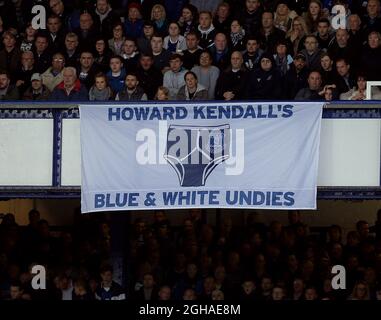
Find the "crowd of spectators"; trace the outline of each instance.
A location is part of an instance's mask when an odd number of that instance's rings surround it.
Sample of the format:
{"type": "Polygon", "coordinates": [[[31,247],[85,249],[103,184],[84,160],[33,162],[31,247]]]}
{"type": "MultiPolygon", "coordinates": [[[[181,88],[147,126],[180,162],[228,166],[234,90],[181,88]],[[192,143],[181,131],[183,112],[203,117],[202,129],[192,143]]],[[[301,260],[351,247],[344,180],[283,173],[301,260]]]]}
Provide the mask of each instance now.
{"type": "Polygon", "coordinates": [[[258,222],[255,213],[248,213],[245,222],[233,224],[231,216],[224,211],[214,225],[208,224],[201,210],[193,209],[185,212],[182,225],[173,226],[164,211],[157,211],[146,219],[138,218],[126,225],[122,238],[111,231],[112,219],[104,214],[76,215],[74,224],[65,230],[52,232],[48,222],[40,218],[40,214],[36,209],[29,212],[29,225],[22,227],[16,224],[13,214],[5,215],[0,226],[0,300],[16,299],[37,300],[133,300],[137,301],[184,300],[208,301],[215,300],[263,301],[286,300],[381,300],[381,209],[374,226],[370,227],[368,222],[363,220],[353,221],[353,229],[345,232],[338,224],[312,231],[303,221],[299,211],[289,211],[287,225],[274,220],[268,225],[258,222]],[[112,242],[125,242],[125,266],[123,270],[126,280],[117,282],[113,277],[112,242]],[[37,264],[45,266],[47,271],[47,290],[33,290],[31,283],[33,275],[30,270],[37,264]],[[332,286],[332,269],[334,265],[345,266],[345,289],[334,290],[332,286]]]}
{"type": "MultiPolygon", "coordinates": [[[[228,0],[224,2],[216,0],[145,0],[141,1],[117,0],[15,0],[0,2],[0,100],[104,101],[109,100],[129,101],[152,100],[312,100],[365,100],[367,81],[381,80],[381,9],[379,0],[360,1],[348,0],[277,0],[228,0]],[[33,29],[32,7],[37,4],[46,7],[46,29],[33,29]],[[339,28],[331,8],[337,4],[345,8],[345,18],[339,28]]],[[[373,87],[372,99],[381,99],[381,92],[378,87],[373,87]]]]}

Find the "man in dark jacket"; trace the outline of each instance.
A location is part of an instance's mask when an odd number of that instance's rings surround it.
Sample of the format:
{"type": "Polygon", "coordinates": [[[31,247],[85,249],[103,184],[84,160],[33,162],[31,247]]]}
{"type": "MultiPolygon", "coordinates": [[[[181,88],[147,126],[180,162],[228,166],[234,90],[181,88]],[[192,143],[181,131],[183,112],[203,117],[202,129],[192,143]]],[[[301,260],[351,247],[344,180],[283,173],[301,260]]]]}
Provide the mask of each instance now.
{"type": "Polygon", "coordinates": [[[239,21],[241,21],[243,29],[246,31],[247,35],[255,35],[260,27],[262,14],[263,12],[260,1],[258,0],[246,0],[244,7],[237,10],[235,18],[239,21]]]}
{"type": "Polygon", "coordinates": [[[120,90],[116,96],[115,100],[124,101],[142,101],[147,100],[147,95],[145,94],[143,89],[139,86],[139,82],[137,77],[135,73],[129,72],[128,72],[126,76],[125,82],[125,86],[121,91],[120,90]]]}
{"type": "Polygon", "coordinates": [[[276,68],[275,63],[273,56],[269,52],[262,55],[260,62],[260,68],[249,73],[246,90],[246,98],[250,99],[263,100],[267,100],[280,99],[282,91],[281,80],[280,75],[276,68]]]}
{"type": "Polygon", "coordinates": [[[24,94],[23,95],[23,100],[38,100],[36,101],[48,100],[49,96],[50,96],[50,92],[42,83],[42,79],[40,74],[38,73],[34,73],[31,78],[31,86],[27,88],[24,94]]]}
{"type": "Polygon", "coordinates": [[[307,86],[308,70],[306,66],[306,57],[300,53],[295,56],[292,64],[289,71],[286,73],[284,94],[283,95],[285,99],[290,100],[294,99],[295,96],[299,90],[307,86]]]}
{"type": "Polygon", "coordinates": [[[18,90],[15,86],[10,84],[10,79],[9,74],[5,71],[1,71],[0,69],[0,101],[7,100],[18,100],[19,98],[19,94],[18,90]]]}
{"type": "Polygon", "coordinates": [[[247,76],[247,72],[243,66],[243,58],[241,52],[236,51],[231,54],[231,67],[220,74],[216,87],[216,100],[223,100],[227,101],[232,100],[240,100],[244,98],[244,87],[246,80],[247,76]]]}
{"type": "Polygon", "coordinates": [[[77,76],[75,68],[71,67],[66,67],[63,71],[64,80],[55,88],[50,96],[50,100],[59,101],[88,101],[88,92],[84,85],[81,84],[77,76]]]}
{"type": "Polygon", "coordinates": [[[112,28],[116,22],[120,22],[120,18],[118,14],[112,9],[110,5],[109,0],[97,0],[96,5],[94,18],[94,22],[97,26],[101,34],[105,39],[109,39],[113,37],[112,28]]]}
{"type": "Polygon", "coordinates": [[[163,74],[159,70],[154,67],[154,63],[153,58],[151,54],[141,54],[139,61],[139,65],[136,72],[139,82],[140,86],[142,87],[144,91],[147,95],[149,100],[153,100],[157,90],[159,86],[161,86],[163,82],[163,74]]]}
{"type": "MultiPolygon", "coordinates": [[[[13,33],[9,31],[5,31],[2,36],[3,40],[4,49],[0,51],[0,69],[8,71],[11,76],[16,72],[19,67],[20,63],[20,59],[21,53],[20,49],[16,45],[16,38],[13,33]]],[[[12,79],[13,81],[13,76],[12,79]]]]}

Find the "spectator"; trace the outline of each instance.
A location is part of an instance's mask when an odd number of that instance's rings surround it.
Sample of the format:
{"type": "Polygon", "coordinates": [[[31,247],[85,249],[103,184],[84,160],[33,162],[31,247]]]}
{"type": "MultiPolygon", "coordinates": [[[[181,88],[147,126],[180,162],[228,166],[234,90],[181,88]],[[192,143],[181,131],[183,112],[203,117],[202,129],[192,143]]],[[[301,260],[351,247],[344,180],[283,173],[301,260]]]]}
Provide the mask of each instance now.
{"type": "Polygon", "coordinates": [[[170,100],[175,100],[178,92],[181,87],[186,84],[185,83],[184,76],[187,71],[188,70],[183,69],[182,66],[182,56],[178,54],[173,54],[170,59],[169,64],[170,62],[170,70],[168,71],[164,74],[163,85],[169,89],[170,93],[170,100]]]}
{"type": "Polygon", "coordinates": [[[230,14],[231,14],[230,9],[230,5],[226,2],[221,2],[218,6],[213,20],[213,24],[217,32],[220,32],[229,35],[231,28],[231,24],[232,22],[230,14]]]}
{"type": "Polygon", "coordinates": [[[95,84],[90,88],[89,93],[89,100],[92,101],[105,101],[112,100],[113,97],[113,93],[108,83],[106,75],[102,73],[99,73],[95,75],[95,84]]]}
{"type": "Polygon", "coordinates": [[[125,300],[126,296],[121,286],[113,280],[113,271],[111,266],[106,265],[101,268],[100,275],[102,279],[102,281],[100,285],[96,291],[95,298],[98,300],[125,300]]]}
{"type": "Polygon", "coordinates": [[[154,100],[165,101],[169,100],[169,92],[168,88],[161,86],[159,86],[155,95],[154,100]]]}
{"type": "Polygon", "coordinates": [[[95,24],[99,26],[100,33],[105,39],[109,39],[113,37],[113,32],[112,28],[115,23],[120,22],[120,19],[116,11],[113,10],[110,4],[110,0],[97,0],[95,8],[95,24]]]}
{"type": "Polygon", "coordinates": [[[63,76],[64,80],[53,90],[50,96],[50,100],[59,101],[83,101],[88,100],[88,93],[86,89],[80,82],[77,76],[75,68],[71,67],[65,67],[63,70],[63,76]]]}
{"type": "Polygon", "coordinates": [[[169,71],[169,60],[171,56],[171,53],[163,48],[163,39],[160,35],[154,34],[151,40],[151,45],[154,62],[154,66],[163,73],[165,73],[168,69],[169,71]]]}
{"type": "Polygon", "coordinates": [[[192,301],[197,300],[197,297],[195,291],[192,289],[186,289],[184,292],[183,299],[181,300],[186,301],[192,301]]]}
{"type": "Polygon", "coordinates": [[[248,36],[252,35],[256,35],[257,32],[260,28],[261,21],[263,9],[262,10],[261,4],[259,0],[245,0],[245,6],[238,9],[234,18],[241,22],[243,28],[246,32],[248,36]]]}
{"type": "Polygon", "coordinates": [[[212,101],[215,97],[215,90],[220,71],[217,67],[212,65],[212,57],[208,51],[203,51],[200,56],[200,65],[192,68],[192,70],[196,75],[199,80],[199,83],[205,87],[208,92],[208,99],[212,101]]]}
{"type": "Polygon", "coordinates": [[[307,87],[308,70],[306,66],[306,58],[301,52],[294,57],[293,63],[290,65],[290,69],[286,72],[285,79],[284,83],[285,85],[284,95],[285,99],[290,100],[294,99],[295,95],[303,88],[307,87]]]}
{"type": "Polygon", "coordinates": [[[126,36],[136,39],[142,36],[143,36],[143,22],[140,10],[141,10],[141,8],[139,4],[135,2],[131,2],[128,6],[128,15],[126,19],[125,18],[124,28],[126,36]]]}
{"type": "Polygon", "coordinates": [[[71,32],[66,35],[65,40],[65,48],[63,52],[64,57],[65,61],[65,66],[68,67],[72,67],[76,68],[79,60],[80,55],[78,47],[79,43],[78,41],[78,37],[75,33],[71,32]]]}
{"type": "Polygon", "coordinates": [[[213,0],[209,1],[201,0],[190,0],[190,4],[191,4],[197,8],[199,12],[204,11],[206,11],[215,12],[220,2],[219,0],[213,0]]]}
{"type": "Polygon", "coordinates": [[[21,54],[21,68],[17,70],[17,72],[15,76],[16,82],[16,86],[18,87],[20,95],[22,95],[31,84],[30,77],[31,79],[32,74],[36,72],[36,70],[34,67],[34,57],[32,52],[30,51],[26,51],[21,54]]]}
{"type": "Polygon", "coordinates": [[[135,72],[137,68],[139,60],[139,53],[137,50],[136,42],[134,39],[130,38],[126,38],[124,43],[123,46],[122,54],[121,55],[123,59],[123,65],[127,72],[135,72]]]}
{"type": "Polygon", "coordinates": [[[21,52],[30,51],[32,50],[32,47],[35,41],[35,37],[37,33],[37,30],[32,27],[31,23],[29,23],[26,28],[25,30],[25,34],[20,45],[20,48],[21,52]]]}
{"type": "Polygon", "coordinates": [[[116,22],[113,26],[112,33],[113,31],[113,36],[112,38],[108,40],[108,45],[114,55],[121,55],[125,38],[123,34],[123,30],[124,26],[121,22],[116,22]]]}
{"type": "Polygon", "coordinates": [[[218,289],[216,289],[212,291],[211,298],[212,301],[223,301],[224,299],[224,292],[218,289]]]}
{"type": "Polygon", "coordinates": [[[78,28],[73,31],[77,34],[79,43],[79,51],[81,52],[93,48],[94,44],[96,38],[99,33],[99,31],[97,27],[94,23],[93,17],[92,17],[90,13],[86,12],[85,12],[80,15],[80,24],[79,28],[78,28]]]}
{"type": "Polygon", "coordinates": [[[23,293],[24,293],[20,282],[13,282],[10,286],[10,300],[23,300],[23,293]]]}
{"type": "Polygon", "coordinates": [[[137,40],[137,45],[139,52],[144,53],[151,53],[152,51],[151,44],[151,40],[154,34],[154,25],[152,21],[148,20],[145,20],[143,26],[143,36],[139,37],[137,40]]]}
{"type": "Polygon", "coordinates": [[[244,51],[246,42],[245,37],[246,33],[245,31],[238,20],[234,20],[231,22],[230,29],[230,49],[233,51],[244,51]]]}
{"type": "Polygon", "coordinates": [[[366,37],[363,29],[361,20],[358,14],[351,14],[348,18],[348,26],[349,40],[353,45],[356,50],[361,50],[364,42],[366,41],[366,37]]]}
{"type": "Polygon", "coordinates": [[[105,73],[109,70],[110,60],[113,54],[109,47],[108,48],[108,43],[104,38],[100,36],[100,37],[96,38],[95,42],[94,59],[94,63],[95,67],[105,73]]]}
{"type": "Polygon", "coordinates": [[[203,51],[199,45],[199,36],[197,32],[191,31],[189,32],[188,32],[185,38],[186,39],[186,43],[187,49],[182,52],[184,61],[183,66],[188,70],[192,69],[194,66],[199,65],[200,57],[200,56],[203,51]]]}
{"type": "Polygon", "coordinates": [[[78,301],[90,301],[95,299],[95,298],[87,288],[87,285],[85,280],[83,279],[79,279],[74,282],[73,300],[78,301]]]}
{"type": "Polygon", "coordinates": [[[139,64],[136,72],[140,85],[143,89],[146,94],[147,94],[148,100],[152,100],[157,92],[158,87],[162,85],[163,81],[163,75],[159,70],[154,67],[154,62],[152,54],[144,53],[140,55],[139,64]]]}
{"type": "Polygon", "coordinates": [[[191,71],[189,71],[184,74],[185,85],[180,88],[177,94],[177,100],[208,100],[208,92],[206,88],[202,85],[198,83],[197,77],[195,73],[191,71]]]}
{"type": "Polygon", "coordinates": [[[57,53],[53,55],[51,67],[48,68],[41,76],[43,85],[47,87],[49,91],[53,91],[56,86],[63,81],[63,69],[65,64],[65,60],[63,55],[61,53],[57,53]]]}
{"type": "Polygon", "coordinates": [[[213,61],[213,65],[214,65],[220,69],[220,71],[224,70],[229,65],[230,59],[230,51],[228,47],[228,44],[226,35],[222,33],[217,33],[215,37],[213,45],[209,48],[210,53],[211,53],[213,61]]]}
{"type": "Polygon", "coordinates": [[[125,81],[125,86],[122,90],[117,93],[115,100],[126,101],[140,101],[147,100],[147,96],[139,85],[139,82],[137,77],[136,74],[127,71],[125,81]]]}
{"type": "Polygon", "coordinates": [[[258,34],[258,38],[260,42],[261,48],[265,51],[270,53],[274,53],[276,48],[276,44],[280,41],[285,39],[285,33],[281,30],[274,27],[274,16],[272,12],[264,12],[262,15],[262,22],[261,27],[258,34]]]}
{"type": "Polygon", "coordinates": [[[180,15],[180,17],[178,23],[180,27],[181,31],[181,33],[185,38],[189,32],[194,32],[197,30],[198,12],[197,8],[190,4],[183,6],[181,17],[180,15]]]}
{"type": "Polygon", "coordinates": [[[157,291],[155,282],[154,277],[151,273],[146,273],[143,277],[143,284],[142,286],[136,293],[135,299],[141,301],[155,301],[158,297],[158,291],[157,291]]]}
{"type": "Polygon", "coordinates": [[[328,53],[323,53],[320,58],[321,69],[322,83],[324,85],[331,84],[335,84],[337,80],[338,76],[338,75],[335,68],[333,68],[333,61],[329,55],[328,53]]]}
{"type": "Polygon", "coordinates": [[[50,0],[49,2],[49,6],[52,12],[60,18],[64,26],[65,31],[70,32],[79,27],[79,14],[80,16],[79,10],[72,10],[72,12],[70,12],[71,10],[66,6],[65,5],[62,0],[50,0]]]}
{"type": "Polygon", "coordinates": [[[18,68],[19,68],[20,62],[21,53],[20,49],[16,45],[16,36],[10,31],[5,31],[2,36],[3,41],[4,49],[0,50],[0,69],[9,72],[10,75],[14,75],[18,68]]]}
{"type": "Polygon", "coordinates": [[[284,82],[283,80],[286,74],[289,70],[293,62],[293,58],[288,54],[286,41],[283,39],[277,43],[276,48],[275,54],[273,55],[275,63],[275,65],[282,78],[282,83],[284,82]]]}
{"type": "Polygon", "coordinates": [[[199,18],[199,23],[198,30],[200,34],[200,40],[199,44],[202,49],[207,49],[213,46],[216,33],[216,31],[213,25],[212,20],[212,16],[211,12],[207,11],[200,11],[199,18]]]}
{"type": "Polygon", "coordinates": [[[1,71],[0,69],[0,101],[7,100],[18,100],[19,98],[19,92],[17,88],[13,85],[10,84],[10,79],[9,74],[5,71],[1,71]]]}
{"type": "Polygon", "coordinates": [[[311,71],[315,71],[320,70],[320,59],[322,52],[322,51],[318,46],[318,41],[315,35],[310,35],[305,38],[305,49],[300,52],[306,57],[306,64],[307,68],[311,71]]]}
{"type": "Polygon", "coordinates": [[[119,56],[113,56],[110,60],[110,69],[106,74],[108,82],[111,88],[115,94],[117,93],[124,88],[124,84],[126,76],[126,72],[124,68],[123,67],[123,61],[121,57],[119,56]]]}
{"type": "Polygon", "coordinates": [[[271,296],[271,300],[276,301],[280,301],[285,300],[285,290],[280,286],[274,286],[272,290],[271,296]]]}
{"type": "Polygon", "coordinates": [[[306,287],[305,294],[305,300],[308,301],[318,300],[318,295],[317,291],[315,287],[308,287],[307,289],[306,287]]]}
{"type": "Polygon", "coordinates": [[[166,19],[166,11],[163,5],[159,4],[157,4],[152,7],[151,14],[151,21],[153,21],[155,28],[155,32],[159,35],[164,38],[168,35],[168,23],[166,19]]]}
{"type": "Polygon", "coordinates": [[[259,43],[256,37],[250,35],[247,39],[246,46],[246,50],[244,54],[243,55],[244,64],[245,68],[249,71],[253,71],[255,69],[259,67],[260,59],[264,51],[260,48],[259,43]]]}
{"type": "MultiPolygon", "coordinates": [[[[367,81],[366,77],[360,74],[357,77],[357,85],[347,92],[342,93],[340,96],[340,100],[366,100],[366,93],[367,81]]],[[[376,97],[380,98],[380,91],[377,87],[373,87],[372,94],[373,99],[376,99],[376,97]]]]}
{"type": "Polygon", "coordinates": [[[246,91],[246,97],[249,99],[268,100],[275,99],[279,99],[282,93],[282,89],[279,85],[280,81],[280,75],[276,68],[274,60],[272,54],[266,53],[261,56],[260,62],[260,68],[252,72],[248,75],[246,91]]]}
{"type": "Polygon", "coordinates": [[[298,16],[298,17],[294,18],[290,29],[287,33],[286,36],[286,40],[288,41],[288,45],[291,49],[291,54],[294,56],[302,50],[304,49],[304,45],[308,32],[306,24],[303,18],[298,16]]]}
{"type": "Polygon", "coordinates": [[[318,21],[316,37],[318,42],[319,48],[325,51],[327,50],[333,38],[333,37],[330,32],[330,22],[327,18],[323,18],[318,21]]]}
{"type": "Polygon", "coordinates": [[[243,66],[243,61],[242,54],[236,50],[231,56],[231,66],[222,73],[221,73],[217,82],[216,89],[216,99],[229,101],[230,100],[238,100],[243,98],[244,94],[244,88],[247,77],[247,73],[243,66]]]}
{"type": "Polygon", "coordinates": [[[300,89],[295,97],[295,100],[320,100],[322,99],[320,95],[319,94],[321,87],[322,81],[320,73],[317,71],[313,71],[311,72],[310,72],[307,80],[308,82],[308,87],[307,87],[300,89]]]}
{"type": "Polygon", "coordinates": [[[78,69],[77,70],[78,77],[80,81],[86,88],[88,90],[93,86],[95,78],[95,75],[100,71],[94,63],[94,58],[92,52],[88,51],[83,51],[80,56],[80,61],[79,59],[80,64],[78,69]]]}
{"type": "Polygon", "coordinates": [[[42,83],[42,78],[40,74],[36,73],[34,73],[31,78],[31,86],[27,88],[23,95],[23,100],[36,100],[40,101],[41,100],[48,100],[50,93],[50,92],[42,83]]]}
{"type": "Polygon", "coordinates": [[[163,47],[167,50],[172,53],[182,53],[182,51],[187,49],[185,37],[180,34],[180,29],[179,25],[175,22],[171,22],[173,23],[170,23],[168,29],[169,35],[164,38],[164,42],[163,47]]]}
{"type": "Polygon", "coordinates": [[[348,298],[348,300],[370,300],[370,295],[369,288],[368,284],[364,281],[358,281],[355,285],[353,289],[352,293],[348,298]]]}
{"type": "Polygon", "coordinates": [[[285,32],[287,32],[291,27],[292,21],[298,16],[296,12],[292,10],[289,9],[289,5],[287,0],[286,1],[282,0],[278,0],[276,4],[276,10],[274,16],[274,26],[279,29],[285,32]]]}
{"type": "Polygon", "coordinates": [[[171,299],[171,288],[168,286],[166,285],[161,287],[158,293],[158,300],[161,301],[167,301],[171,299]]]}
{"type": "Polygon", "coordinates": [[[307,12],[303,13],[303,17],[306,23],[307,29],[309,33],[313,33],[317,31],[317,29],[318,23],[320,19],[324,18],[324,15],[322,5],[320,1],[318,0],[311,0],[309,3],[307,12]]]}
{"type": "Polygon", "coordinates": [[[35,68],[37,72],[41,73],[45,72],[48,68],[50,64],[51,55],[48,51],[48,39],[45,35],[41,34],[38,34],[34,43],[33,53],[34,53],[35,68]]]}
{"type": "Polygon", "coordinates": [[[336,61],[336,69],[338,74],[338,78],[336,82],[339,94],[346,92],[347,92],[353,88],[356,84],[356,80],[351,69],[351,67],[349,63],[344,59],[340,59],[336,61]]]}
{"type": "Polygon", "coordinates": [[[55,53],[59,51],[64,45],[65,36],[64,35],[64,31],[62,27],[62,21],[57,15],[53,14],[48,17],[47,22],[47,29],[45,34],[46,34],[48,41],[49,45],[48,46],[48,52],[55,53]]]}
{"type": "Polygon", "coordinates": [[[379,0],[369,0],[367,3],[366,9],[367,13],[363,19],[363,23],[365,31],[365,35],[368,36],[369,33],[373,31],[380,32],[381,32],[381,22],[380,9],[381,9],[379,0]]]}
{"type": "Polygon", "coordinates": [[[369,81],[376,81],[380,79],[381,69],[381,62],[379,58],[381,55],[381,33],[373,31],[369,33],[368,37],[367,46],[363,50],[362,55],[360,60],[361,70],[366,76],[369,81]]]}
{"type": "Polygon", "coordinates": [[[359,56],[359,52],[355,52],[355,48],[351,44],[349,41],[349,32],[345,29],[339,29],[336,31],[335,40],[331,42],[331,46],[328,48],[328,52],[334,61],[336,62],[340,59],[345,59],[350,65],[354,66],[358,64],[359,56]]]}

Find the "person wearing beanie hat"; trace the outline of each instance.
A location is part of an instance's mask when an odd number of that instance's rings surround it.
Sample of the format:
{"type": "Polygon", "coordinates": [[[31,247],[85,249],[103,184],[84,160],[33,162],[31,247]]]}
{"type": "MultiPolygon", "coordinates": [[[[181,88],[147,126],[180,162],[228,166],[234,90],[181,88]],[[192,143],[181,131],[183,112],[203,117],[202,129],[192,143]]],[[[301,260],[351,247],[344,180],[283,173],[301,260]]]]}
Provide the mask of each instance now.
{"type": "Polygon", "coordinates": [[[143,36],[143,21],[141,15],[141,8],[139,4],[134,2],[133,2],[128,5],[128,16],[125,20],[124,24],[125,34],[129,37],[136,39],[143,36]]]}
{"type": "Polygon", "coordinates": [[[282,92],[281,79],[278,71],[275,66],[275,62],[272,53],[266,52],[261,56],[260,63],[260,67],[256,70],[250,73],[247,80],[246,95],[246,99],[265,100],[269,100],[280,99],[282,92]]]}

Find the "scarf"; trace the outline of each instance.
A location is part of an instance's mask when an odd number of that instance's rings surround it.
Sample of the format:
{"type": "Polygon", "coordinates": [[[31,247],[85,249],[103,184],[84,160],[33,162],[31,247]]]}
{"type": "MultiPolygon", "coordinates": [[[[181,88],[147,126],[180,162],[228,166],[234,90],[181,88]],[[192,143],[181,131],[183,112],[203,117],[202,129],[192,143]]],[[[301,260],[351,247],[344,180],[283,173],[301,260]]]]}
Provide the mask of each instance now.
{"type": "Polygon", "coordinates": [[[108,101],[111,96],[111,92],[109,87],[108,87],[103,90],[99,90],[94,86],[90,89],[89,94],[89,100],[94,101],[108,101]]]}
{"type": "Polygon", "coordinates": [[[237,43],[243,39],[245,35],[245,30],[243,29],[241,29],[241,31],[237,33],[235,33],[231,32],[230,34],[231,40],[233,45],[237,45],[237,43]]]}

